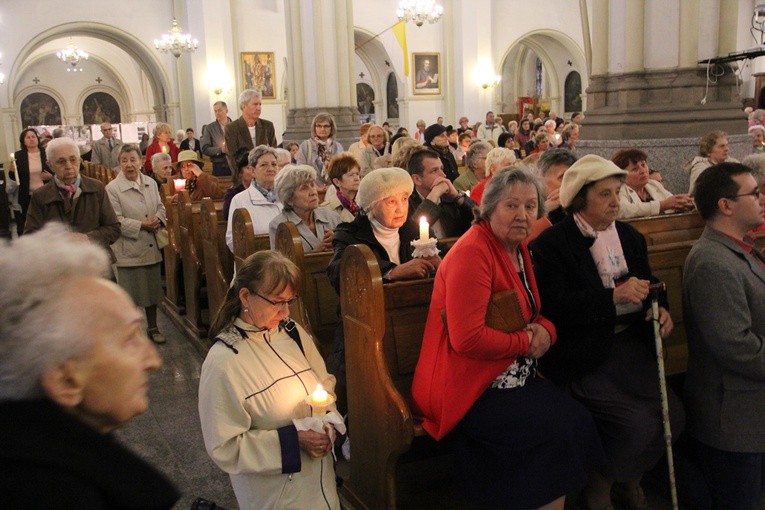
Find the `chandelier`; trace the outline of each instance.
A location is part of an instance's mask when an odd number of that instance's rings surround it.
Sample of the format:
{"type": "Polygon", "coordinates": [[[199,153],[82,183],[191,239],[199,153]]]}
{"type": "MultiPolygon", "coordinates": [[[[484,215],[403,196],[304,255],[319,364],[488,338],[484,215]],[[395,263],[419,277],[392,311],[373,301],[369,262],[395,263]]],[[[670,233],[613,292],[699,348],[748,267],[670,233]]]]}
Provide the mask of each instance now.
{"type": "Polygon", "coordinates": [[[80,49],[72,42],[67,48],[57,52],[57,57],[67,65],[67,72],[74,72],[83,71],[82,67],[79,67],[82,60],[87,60],[89,56],[86,52],[80,49]]]}
{"type": "Polygon", "coordinates": [[[398,8],[396,12],[398,19],[406,22],[413,21],[419,28],[426,21],[432,24],[438,21],[441,17],[443,13],[443,7],[435,3],[435,0],[400,0],[398,8]]]}
{"type": "Polygon", "coordinates": [[[189,34],[183,34],[174,17],[173,19],[172,26],[169,32],[162,35],[161,39],[155,39],[154,44],[156,49],[164,53],[171,53],[177,58],[184,52],[192,53],[198,48],[198,40],[194,38],[189,34]]]}

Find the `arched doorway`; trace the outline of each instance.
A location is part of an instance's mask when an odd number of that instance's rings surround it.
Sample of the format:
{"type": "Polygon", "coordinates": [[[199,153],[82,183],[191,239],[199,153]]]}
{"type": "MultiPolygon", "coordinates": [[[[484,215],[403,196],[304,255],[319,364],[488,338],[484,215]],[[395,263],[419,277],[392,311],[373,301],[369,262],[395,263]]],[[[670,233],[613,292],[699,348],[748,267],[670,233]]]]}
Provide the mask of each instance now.
{"type": "MultiPolygon", "coordinates": [[[[356,28],[355,33],[355,39],[357,62],[357,85],[364,84],[370,87],[373,92],[374,113],[375,121],[380,124],[386,120],[394,127],[399,124],[398,107],[399,91],[404,89],[403,84],[396,75],[391,63],[391,59],[382,43],[372,33],[356,28]]],[[[362,98],[358,96],[357,100],[361,102],[362,98]]]]}

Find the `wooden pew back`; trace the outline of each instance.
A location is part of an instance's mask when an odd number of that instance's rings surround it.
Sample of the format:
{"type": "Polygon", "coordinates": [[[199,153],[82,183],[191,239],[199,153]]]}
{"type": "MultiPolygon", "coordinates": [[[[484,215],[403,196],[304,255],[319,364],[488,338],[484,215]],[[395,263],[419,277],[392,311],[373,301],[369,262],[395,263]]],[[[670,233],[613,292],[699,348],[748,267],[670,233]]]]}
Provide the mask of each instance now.
{"type": "Polygon", "coordinates": [[[320,252],[304,253],[302,241],[295,225],[291,222],[286,222],[279,225],[276,234],[276,249],[296,264],[301,271],[301,287],[298,291],[300,298],[291,309],[291,316],[314,336],[325,359],[331,353],[334,334],[339,324],[338,311],[339,299],[326,274],[326,270],[334,252],[320,252]]]}
{"type": "Polygon", "coordinates": [[[692,241],[699,238],[704,228],[704,222],[700,215],[695,211],[685,213],[630,219],[624,220],[642,233],[645,238],[648,245],[666,244],[685,241],[692,241]]]}
{"type": "Polygon", "coordinates": [[[261,250],[266,250],[270,249],[270,240],[268,234],[263,234],[255,235],[250,213],[246,208],[239,208],[234,211],[232,221],[234,260],[235,267],[240,267],[249,255],[261,250]]]}
{"type": "Polygon", "coordinates": [[[185,306],[183,306],[183,288],[182,283],[183,279],[180,236],[180,204],[172,202],[172,196],[167,194],[163,198],[166,210],[169,243],[164,249],[164,255],[166,290],[164,304],[170,312],[180,315],[185,314],[185,306]]]}
{"type": "Polygon", "coordinates": [[[204,256],[205,274],[207,286],[208,307],[211,319],[217,312],[224,301],[229,284],[231,276],[226,274],[225,267],[228,263],[220,258],[228,253],[229,259],[233,258],[224,243],[225,251],[220,250],[220,236],[219,232],[221,209],[216,210],[215,202],[207,196],[200,202],[200,214],[201,218],[200,231],[204,256]]]}
{"type": "Polygon", "coordinates": [[[410,407],[412,378],[419,354],[433,286],[433,279],[400,282],[383,285],[380,270],[374,255],[367,246],[356,245],[346,248],[341,263],[341,302],[344,327],[349,416],[353,448],[350,477],[343,489],[345,495],[356,508],[396,508],[396,467],[399,457],[409,449],[415,436],[421,434],[421,428],[416,426],[410,407]]]}

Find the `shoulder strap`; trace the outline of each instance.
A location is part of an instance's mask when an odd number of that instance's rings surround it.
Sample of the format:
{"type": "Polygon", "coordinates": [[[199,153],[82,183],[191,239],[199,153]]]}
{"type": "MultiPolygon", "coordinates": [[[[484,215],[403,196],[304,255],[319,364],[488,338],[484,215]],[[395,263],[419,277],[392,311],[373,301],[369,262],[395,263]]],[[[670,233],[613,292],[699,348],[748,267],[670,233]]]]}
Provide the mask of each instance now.
{"type": "Polygon", "coordinates": [[[302,353],[305,355],[301,337],[295,321],[287,317],[282,322],[282,326],[286,332],[298,345],[302,353]]]}

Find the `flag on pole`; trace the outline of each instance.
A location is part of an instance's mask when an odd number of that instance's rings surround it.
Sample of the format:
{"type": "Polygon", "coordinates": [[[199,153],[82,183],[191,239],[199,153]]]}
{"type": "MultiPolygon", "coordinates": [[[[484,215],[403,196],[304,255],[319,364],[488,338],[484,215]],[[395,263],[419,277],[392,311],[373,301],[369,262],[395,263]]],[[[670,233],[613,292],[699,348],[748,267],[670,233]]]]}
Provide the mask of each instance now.
{"type": "Polygon", "coordinates": [[[401,20],[393,26],[393,31],[396,38],[402,49],[404,57],[404,75],[409,77],[409,64],[408,51],[406,37],[406,25],[405,21],[401,20]]]}

